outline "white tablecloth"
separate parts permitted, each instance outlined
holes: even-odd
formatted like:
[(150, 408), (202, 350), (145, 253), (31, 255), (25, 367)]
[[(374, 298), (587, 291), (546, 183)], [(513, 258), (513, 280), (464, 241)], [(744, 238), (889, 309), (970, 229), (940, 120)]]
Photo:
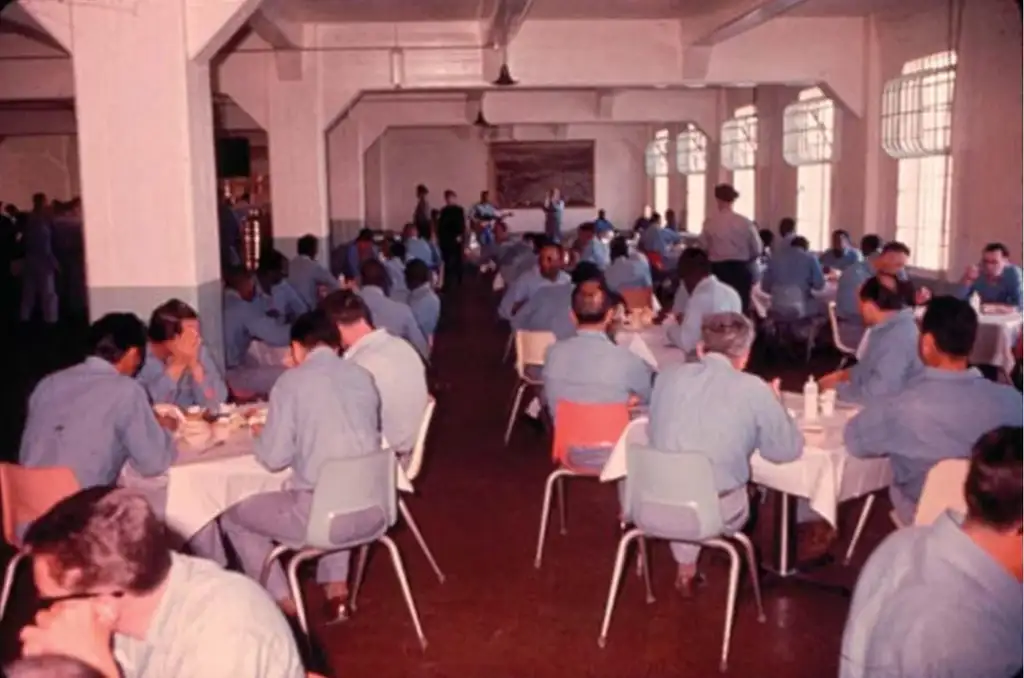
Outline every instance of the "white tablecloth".
[(669, 343), (666, 334), (666, 325), (652, 326), (641, 330), (623, 329), (616, 336), (616, 343), (629, 349), (647, 362), (650, 366), (656, 370), (675, 363), (682, 363), (686, 361), (686, 357), (683, 351)]
[[(1024, 315), (1018, 312), (1004, 313), (983, 313), (979, 315), (978, 332), (969, 361), (974, 365), (991, 365), (1007, 372), (1012, 371), (1015, 363), (1013, 348), (1024, 326)], [(865, 334), (857, 350), (857, 358), (861, 358), (866, 347), (871, 330), (869, 329)], [(925, 311), (925, 307), (919, 307), (915, 313), (919, 321)]]
[[(752, 483), (795, 496), (808, 498), (810, 507), (832, 525), (836, 526), (838, 505), (843, 502), (888, 487), (892, 480), (890, 463), (886, 458), (864, 459), (853, 458), (846, 453), (842, 440), (842, 428), (855, 410), (840, 407), (833, 416), (810, 425), (801, 424), (805, 438), (805, 445), (802, 456), (794, 462), (778, 464), (767, 461), (756, 453), (751, 460)], [(600, 476), (602, 481), (616, 480), (626, 476), (626, 450), (629, 444), (647, 444), (647, 426), (638, 423), (621, 439), (613, 450)], [(784, 402), (791, 411), (802, 413), (802, 395), (785, 394)]]
[[(751, 303), (754, 310), (760, 318), (766, 318), (772, 303), (771, 295), (765, 292), (761, 287), (759, 282), (752, 288), (751, 295)], [(827, 281), (825, 286), (821, 291), (812, 291), (812, 296), (817, 299), (821, 300), (823, 304), (835, 301), (837, 294), (838, 286), (838, 282), (832, 281)]]
[[(187, 540), (230, 507), (256, 494), (285, 489), (292, 474), (290, 469), (274, 473), (267, 470), (253, 455), (253, 439), (248, 429), (235, 430), (224, 442), (201, 447), (194, 446), (179, 438), (178, 458), (166, 475), (154, 478), (143, 478), (127, 466), (122, 474), (122, 484), (145, 491), (166, 487), (165, 523)], [(412, 492), (413, 488), (404, 471), (399, 464), (396, 482), (399, 491)]]

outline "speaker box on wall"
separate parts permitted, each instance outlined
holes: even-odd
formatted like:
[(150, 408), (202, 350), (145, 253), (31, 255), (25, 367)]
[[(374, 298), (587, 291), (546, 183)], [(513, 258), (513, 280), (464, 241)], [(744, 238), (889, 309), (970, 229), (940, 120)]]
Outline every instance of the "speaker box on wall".
[(249, 139), (242, 137), (224, 137), (217, 139), (216, 147), (216, 161), (218, 178), (250, 177), (251, 173), (251, 152)]

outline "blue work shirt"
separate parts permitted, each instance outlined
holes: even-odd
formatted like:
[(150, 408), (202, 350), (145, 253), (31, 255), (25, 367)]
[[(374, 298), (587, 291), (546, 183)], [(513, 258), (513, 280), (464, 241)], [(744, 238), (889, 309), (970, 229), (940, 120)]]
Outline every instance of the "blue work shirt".
[(257, 340), (274, 347), (287, 347), (290, 343), (290, 326), (266, 315), (264, 304), (257, 300), (246, 301), (233, 289), (226, 289), (224, 295), (223, 323), (225, 356), (225, 366), (229, 369), (243, 365), (251, 343)]
[(804, 437), (769, 385), (757, 376), (739, 371), (722, 354), (708, 353), (697, 362), (670, 365), (659, 372), (651, 399), (648, 430), (651, 446), (665, 453), (691, 452), (706, 455), (712, 463), (718, 492), (727, 492), (743, 486), (750, 480), (750, 459), (756, 451), (769, 462), (782, 463), (793, 461), (801, 455)]
[(290, 283), (286, 280), (282, 280), (271, 288), (269, 294), (260, 288), (257, 294), (265, 312), (276, 312), (282, 320), (291, 323), (299, 316), (311, 310), (306, 303)]
[(562, 284), (551, 285), (538, 289), (512, 317), (511, 326), (515, 330), (552, 332), (557, 339), (565, 339), (576, 335), (576, 325), (571, 313), (572, 296), (574, 287), (570, 282)]
[(147, 344), (145, 361), (136, 378), (143, 386), (154, 404), (173, 404), (182, 409), (197, 406), (207, 409), (214, 409), (226, 402), (228, 395), (228, 388), (221, 372), (204, 342), (200, 345), (198, 359), (204, 373), (204, 383), (197, 383), (190, 370), (186, 370), (175, 383), (166, 372), (166, 364), (154, 354), (151, 344)]
[(772, 314), (793, 314), (800, 317), (815, 314), (816, 308), (812, 292), (823, 289), (825, 285), (825, 278), (820, 264), (817, 258), (801, 249), (792, 247), (785, 247), (774, 251), (761, 278), (761, 289), (772, 296)]
[(29, 467), (69, 467), (82, 487), (114, 484), (126, 462), (143, 476), (159, 475), (167, 470), (175, 458), (176, 450), (171, 435), (159, 425), (145, 390), (136, 380), (118, 373), (112, 364), (98, 357), (89, 357), (83, 362), (50, 375), (39, 382), (29, 399), (27, 417), (19, 453), (19, 463)]
[(1022, 287), (1022, 272), (1020, 267), (1011, 264), (1007, 264), (1000, 275), (994, 279), (983, 274), (969, 286), (961, 286), (960, 295), (964, 300), (977, 291), (982, 303), (1005, 304), (1020, 309), (1024, 306)]
[(840, 399), (849, 402), (867, 402), (872, 399), (900, 393), (909, 381), (920, 373), (923, 368), (918, 351), (919, 328), (912, 308), (907, 308), (893, 314), (870, 330), (866, 340), (866, 346), (857, 364), (849, 369), (849, 381), (837, 385), (836, 392)]
[(339, 288), (338, 280), (325, 268), (318, 262), (305, 255), (297, 255), (289, 264), (288, 280), (309, 308), (314, 308), (319, 304), (318, 286), (326, 287), (330, 292)]
[(682, 321), (679, 325), (670, 325), (667, 332), (667, 337), (671, 343), (686, 352), (688, 356), (694, 354), (702, 336), (702, 324), (705, 317), (712, 314), (728, 312), (742, 313), (742, 303), (738, 292), (731, 286), (720, 281), (713, 275), (709, 275), (700, 282), (689, 295)]
[(390, 284), (388, 293), (388, 297), (399, 302), (405, 302), (408, 295), (408, 290), (405, 281), (405, 266), (403, 262), (396, 258), (389, 258), (383, 262), (389, 276)]
[[(1015, 388), (988, 381), (977, 370), (953, 371), (925, 367), (901, 391), (866, 400), (864, 408), (850, 419), (844, 430), (845, 445), (850, 454), (859, 457), (888, 455), (893, 471), (893, 483), (905, 499), (917, 504), (928, 473), (942, 459), (969, 457), (974, 443), (985, 433), (1000, 426), (1024, 426), (1024, 398)], [(911, 523), (914, 516), (899, 516)]]
[(642, 259), (627, 256), (614, 259), (605, 271), (605, 280), (608, 287), (613, 291), (619, 293), (624, 289), (650, 288), (653, 284), (650, 266), (646, 259)]
[(652, 224), (643, 231), (640, 241), (641, 248), (646, 252), (658, 254), (664, 258), (668, 254), (669, 248), (679, 243), (681, 239), (680, 233)]
[(409, 293), (407, 302), (420, 329), (428, 339), (435, 334), (439, 319), (441, 308), (441, 301), (429, 283), (425, 283)]
[(565, 204), (563, 200), (559, 199), (551, 201), (543, 206), (545, 218), (545, 235), (552, 241), (557, 242), (561, 242), (561, 233), (564, 214)]
[(1024, 607), (1021, 582), (982, 549), (961, 529), (961, 517), (948, 510), (931, 525), (901, 529), (890, 534), (870, 557), (859, 575), (842, 639), (840, 678), (1006, 678), (1019, 674), (1021, 666)]
[(405, 239), (405, 246), (406, 250), (405, 261), (407, 263), (417, 258), (433, 270), (437, 268), (439, 264), (439, 257), (432, 243), (417, 236), (413, 236)]
[(319, 346), (310, 352), (303, 363), (286, 371), (278, 378), (270, 392), (266, 425), (254, 444), (254, 455), (269, 470), (278, 471), (288, 468), (294, 471), (289, 486), (294, 489), (313, 489), (325, 464), (334, 459), (361, 456), (382, 450), (380, 432), (380, 397), (369, 372), (353, 362), (342, 360), (331, 347)]
[(859, 250), (849, 247), (845, 247), (838, 255), (834, 250), (830, 249), (823, 252), (819, 258), (820, 265), (831, 270), (844, 271), (848, 268), (863, 261), (863, 256)]
[(580, 330), (568, 338), (561, 339), (549, 347), (542, 371), (545, 397), (550, 413), (554, 416), (557, 403), (561, 401), (585, 404), (602, 404), (625, 403), (635, 394), (643, 404), (649, 402), (652, 388), (653, 372), (646, 362), (627, 348), (615, 344), (603, 330)]
[(598, 218), (594, 222), (595, 232), (599, 235), (605, 234), (615, 230), (613, 224), (607, 219)]
[(375, 286), (366, 286), (359, 289), (359, 294), (363, 299), (370, 311), (374, 327), (386, 330), (394, 336), (406, 339), (425, 360), (429, 355), (429, 348), (425, 337), (408, 305), (388, 298), (381, 289)]
[(510, 283), (499, 305), (498, 312), (500, 317), (507, 320), (511, 320), (513, 314), (520, 306), (526, 302), (540, 289), (547, 286), (571, 283), (571, 277), (563, 271), (559, 271), (555, 279), (551, 280), (542, 276), (538, 268), (534, 267), (518, 276)]
[(408, 343), (379, 328), (364, 336), (345, 351), (343, 358), (361, 366), (371, 374), (381, 400), (381, 429), (390, 449), (400, 452), (409, 452), (413, 450), (429, 399), (424, 362)]
[(590, 262), (598, 266), (601, 270), (605, 270), (610, 264), (610, 255), (608, 245), (600, 239), (595, 237), (590, 240), (583, 249), (580, 255), (580, 261), (585, 261)]

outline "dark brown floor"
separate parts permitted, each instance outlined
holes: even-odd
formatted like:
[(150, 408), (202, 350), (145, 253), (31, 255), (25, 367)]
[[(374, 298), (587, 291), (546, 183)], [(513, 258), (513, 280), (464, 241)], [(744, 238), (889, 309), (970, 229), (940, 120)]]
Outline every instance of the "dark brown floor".
[[(314, 621), (316, 639), (328, 657), (331, 675), (350, 677), (548, 677), (603, 676), (621, 678), (718, 675), (727, 565), (715, 556), (701, 561), (710, 583), (694, 601), (681, 601), (672, 593), (673, 565), (666, 545), (654, 544), (652, 559), (656, 604), (645, 605), (640, 581), (630, 573), (625, 579), (605, 650), (596, 644), (618, 534), (616, 496), (613, 487), (588, 480), (569, 481), (569, 534), (550, 531), (543, 570), (534, 570), (533, 559), (544, 479), (551, 467), (545, 437), (527, 423), (519, 425), (507, 450), (501, 439), (513, 384), (512, 368), (499, 365), (505, 337), (494, 320), (493, 304), (481, 285), (471, 284), (448, 300), (434, 358), (442, 383), (419, 494), (408, 502), (449, 580), (439, 584), (409, 533), (400, 527), (397, 536), (429, 642), (426, 653), (419, 648), (385, 550), (374, 550), (357, 614), (347, 623), (326, 628)], [(767, 624), (758, 624), (748, 581), (743, 581), (737, 607), (729, 676), (816, 678), (836, 675), (840, 638), (849, 600), (797, 582), (764, 582)], [(5, 389), (2, 438), (11, 457), (16, 449), (24, 398), (39, 373), (71, 359), (72, 334), (62, 333), (56, 347), (34, 339), (18, 341), (19, 351), (6, 353), (13, 387)], [(17, 652), (16, 632), (33, 613), (33, 594), (27, 578), (19, 578), (12, 610), (0, 629), (0, 648), (7, 659)], [(820, 573), (820, 578), (852, 585), (858, 565), (887, 531), (881, 509), (866, 532), (854, 569), (833, 565)], [(843, 510), (843, 538), (836, 552), (845, 546), (859, 503)], [(800, 370), (760, 370), (784, 374), (788, 387), (797, 388), (805, 376)], [(756, 532), (767, 549), (771, 526), (764, 511)], [(822, 370), (833, 365), (830, 356), (822, 356)]]

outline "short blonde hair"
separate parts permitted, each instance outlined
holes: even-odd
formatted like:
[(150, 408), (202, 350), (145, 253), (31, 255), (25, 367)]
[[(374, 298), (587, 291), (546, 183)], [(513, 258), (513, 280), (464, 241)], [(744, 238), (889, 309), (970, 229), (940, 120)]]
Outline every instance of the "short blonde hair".
[(747, 317), (737, 312), (714, 313), (706, 316), (702, 320), (702, 339), (705, 352), (722, 354), (731, 359), (739, 359), (749, 353), (755, 335), (753, 325)]

